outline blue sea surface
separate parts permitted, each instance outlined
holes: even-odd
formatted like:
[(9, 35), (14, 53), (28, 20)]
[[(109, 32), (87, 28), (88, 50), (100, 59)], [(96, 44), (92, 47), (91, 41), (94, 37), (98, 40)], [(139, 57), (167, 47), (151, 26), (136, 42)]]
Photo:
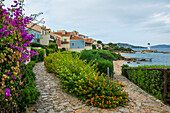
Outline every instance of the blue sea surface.
[[(122, 64), (127, 64), (132, 67), (134, 66), (143, 65), (163, 65), (170, 66), (170, 54), (158, 53), (130, 53), (126, 54), (122, 54), (122, 56), (125, 56), (139, 58), (152, 58), (152, 62), (146, 61), (140, 61), (139, 60), (140, 64), (136, 64), (138, 63), (136, 62), (131, 61), (130, 63), (125, 62)], [(160, 50), (156, 49), (159, 51), (163, 51), (162, 50), (170, 52), (169, 47), (168, 49), (164, 48), (159, 49), (161, 48), (158, 49)]]

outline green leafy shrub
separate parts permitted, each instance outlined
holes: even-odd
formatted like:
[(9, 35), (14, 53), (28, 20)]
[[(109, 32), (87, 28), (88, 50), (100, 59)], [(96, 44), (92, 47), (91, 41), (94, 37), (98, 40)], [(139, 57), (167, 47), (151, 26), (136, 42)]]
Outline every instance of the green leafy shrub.
[(96, 45), (92, 45), (92, 49), (96, 49)]
[(36, 61), (32, 61), (28, 63), (27, 66), (28, 69), (32, 70), (35, 65)]
[(80, 54), (80, 59), (87, 60), (87, 62), (93, 61), (93, 62), (98, 64), (97, 69), (98, 67), (98, 71), (102, 72), (100, 73), (105, 73), (106, 76), (107, 71), (107, 67), (109, 67), (110, 73), (111, 76), (113, 72), (113, 61), (115, 57), (112, 55), (110, 51), (104, 50), (83, 50)]
[(94, 61), (97, 63), (98, 70), (102, 72), (103, 73), (107, 74), (107, 67), (109, 67), (109, 73), (112, 74), (113, 72), (113, 63), (108, 60), (102, 59), (103, 60), (98, 60)]
[[(89, 62), (96, 59), (100, 59), (100, 55), (99, 54), (95, 54), (98, 52), (95, 53), (91, 50), (85, 50), (81, 51), (80, 55), (80, 59), (84, 60), (88, 60), (86, 61)], [(96, 51), (97, 51), (97, 50), (96, 49)]]
[(61, 52), (65, 51), (62, 49), (61, 49), (57, 49)]
[(125, 57), (121, 56), (121, 54), (116, 54), (115, 52), (111, 52), (110, 50), (110, 53), (114, 56), (114, 60), (123, 60), (124, 58)]
[(21, 94), (19, 98), (20, 98), (17, 103), (18, 103), (18, 104), (20, 111), (25, 110), (23, 109), (27, 106), (28, 108), (30, 105), (31, 104), (35, 104), (40, 94), (40, 93), (36, 88), (35, 89), (36, 85), (33, 81), (35, 80), (36, 76), (34, 72), (32, 70), (35, 64), (35, 61), (32, 61), (28, 63), (21, 72), (22, 73), (24, 84), (23, 82), (24, 88), (20, 93), (21, 93)]
[(46, 55), (48, 56), (50, 54), (54, 53), (54, 50), (49, 48), (46, 48)]
[(31, 42), (30, 46), (31, 44), (31, 47), (42, 47), (44, 45), (39, 44), (41, 43)]
[[(143, 68), (170, 68), (170, 66), (160, 66), (155, 65), (151, 66), (143, 66), (133, 67), (129, 67), (127, 68), (132, 68), (131, 70), (127, 70), (126, 75), (125, 73), (121, 73), (125, 76), (130, 80), (147, 92), (150, 94), (163, 101), (164, 87), (164, 71), (162, 70), (141, 70)], [(168, 90), (167, 95), (167, 100), (170, 105), (170, 71), (167, 71), (167, 89), (168, 87), (167, 92)], [(122, 70), (126, 67), (127, 66), (123, 66), (123, 67)], [(134, 68), (138, 68), (140, 70), (133, 69)], [(125, 71), (123, 71), (121, 71), (123, 72)]]
[(31, 59), (33, 61), (40, 62), (38, 61), (43, 61), (44, 60), (45, 50), (43, 49), (36, 49), (32, 48), (30, 49), (36, 51), (40, 54), (36, 56), (32, 56)]
[(49, 43), (48, 48), (55, 50), (53, 51), (56, 52), (58, 51), (58, 45), (55, 43)]
[(62, 84), (62, 88), (66, 89), (67, 92), (75, 94), (78, 98), (79, 99), (83, 100), (87, 105), (91, 105), (102, 108), (114, 108), (118, 106), (123, 106), (127, 103), (128, 95), (127, 93), (123, 91), (124, 84), (120, 83), (117, 81), (111, 81), (109, 86), (107, 83), (107, 77), (103, 76), (104, 75), (99, 76), (99, 73), (96, 72), (96, 65), (91, 63), (87, 63), (84, 59), (84, 61), (80, 60), (78, 56), (75, 55), (73, 58), (72, 53), (68, 51), (64, 54), (59, 52), (50, 55), (45, 58), (44, 63), (48, 72), (52, 72), (56, 74), (59, 77)]

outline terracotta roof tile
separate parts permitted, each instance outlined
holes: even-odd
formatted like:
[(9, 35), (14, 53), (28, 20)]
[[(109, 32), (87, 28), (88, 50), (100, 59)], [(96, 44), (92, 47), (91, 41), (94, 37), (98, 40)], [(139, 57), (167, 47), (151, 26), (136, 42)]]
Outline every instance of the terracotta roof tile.
[(92, 43), (92, 42), (85, 40), (85, 43)]
[(79, 34), (79, 36), (84, 36), (85, 38), (85, 35)]
[[(38, 25), (34, 23), (29, 23), (29, 24), (27, 24), (26, 28), (36, 31), (38, 32), (41, 33), (42, 30), (40, 25)], [(30, 26), (34, 25), (33, 27)], [(34, 25), (35, 24), (35, 25)], [(31, 27), (31, 28), (30, 28)]]
[(70, 36), (71, 34), (71, 32), (66, 32), (66, 34), (64, 34), (61, 32), (55, 32), (53, 33), (61, 36)]
[(72, 40), (85, 40), (77, 36), (73, 36), (69, 39)]

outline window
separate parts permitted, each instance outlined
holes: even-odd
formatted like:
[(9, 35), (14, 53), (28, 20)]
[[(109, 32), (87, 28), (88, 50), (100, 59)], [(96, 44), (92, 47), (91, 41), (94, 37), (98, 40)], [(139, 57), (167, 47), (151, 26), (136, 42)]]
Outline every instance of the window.
[(54, 39), (54, 36), (50, 35), (50, 38), (53, 39)]
[(61, 33), (64, 34), (65, 34), (65, 32)]
[(44, 35), (44, 31), (42, 31), (42, 35)]
[(46, 36), (46, 31), (45, 34)]
[(72, 41), (71, 45), (74, 46), (74, 43)]
[(64, 39), (64, 42), (67, 42), (67, 39)]

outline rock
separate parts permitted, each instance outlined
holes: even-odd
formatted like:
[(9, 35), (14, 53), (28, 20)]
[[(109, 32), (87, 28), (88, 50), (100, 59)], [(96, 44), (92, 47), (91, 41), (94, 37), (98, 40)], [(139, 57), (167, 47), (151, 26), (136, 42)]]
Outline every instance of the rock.
[(46, 111), (47, 110), (39, 109), (36, 111), (39, 113), (45, 113)]
[(122, 113), (120, 112), (109, 112), (112, 113)]
[(162, 107), (162, 109), (168, 112), (170, 112), (170, 107), (166, 105), (167, 106)]
[(41, 100), (43, 100), (44, 101), (49, 99), (47, 98), (45, 98)]
[(47, 113), (55, 113), (53, 109), (49, 110), (49, 112)]
[(151, 103), (141, 103), (145, 106), (155, 106)]
[(53, 106), (48, 106), (50, 107), (46, 107), (45, 110), (47, 111), (53, 108)]
[(39, 108), (42, 109), (48, 107), (45, 105), (40, 105)]
[(56, 108), (55, 108), (57, 112), (59, 112), (64, 109), (64, 106), (60, 106)]
[(54, 105), (54, 108), (58, 108), (58, 105)]
[(48, 95), (50, 93), (41, 93), (41, 95)]
[(93, 111), (90, 113), (99, 113), (99, 111)]
[(136, 105), (141, 106), (141, 102), (136, 102)]
[(66, 113), (65, 110), (63, 111), (58, 112), (60, 113)]
[(159, 113), (161, 112), (153, 111), (151, 112), (154, 113)]
[(44, 96), (40, 96), (43, 98), (47, 98), (47, 95), (42, 95)]
[(89, 113), (89, 111), (87, 110), (79, 109), (74, 112), (76, 113)]
[(119, 111), (124, 112), (128, 112), (126, 113), (130, 112), (126, 109), (119, 109)]
[(139, 111), (137, 110), (132, 109), (131, 108), (130, 113), (139, 113)]
[(134, 109), (141, 109), (138, 107), (134, 107)]
[(70, 112), (74, 110), (70, 107), (68, 107), (67, 106), (66, 111)]
[(100, 112), (105, 113), (110, 113), (106, 110), (104, 109)]
[(75, 110), (81, 108), (85, 106), (86, 105), (81, 105), (83, 106), (76, 106), (72, 108), (75, 109)]
[(58, 105), (62, 105), (60, 106), (65, 105), (69, 104), (69, 102), (65, 102)]

